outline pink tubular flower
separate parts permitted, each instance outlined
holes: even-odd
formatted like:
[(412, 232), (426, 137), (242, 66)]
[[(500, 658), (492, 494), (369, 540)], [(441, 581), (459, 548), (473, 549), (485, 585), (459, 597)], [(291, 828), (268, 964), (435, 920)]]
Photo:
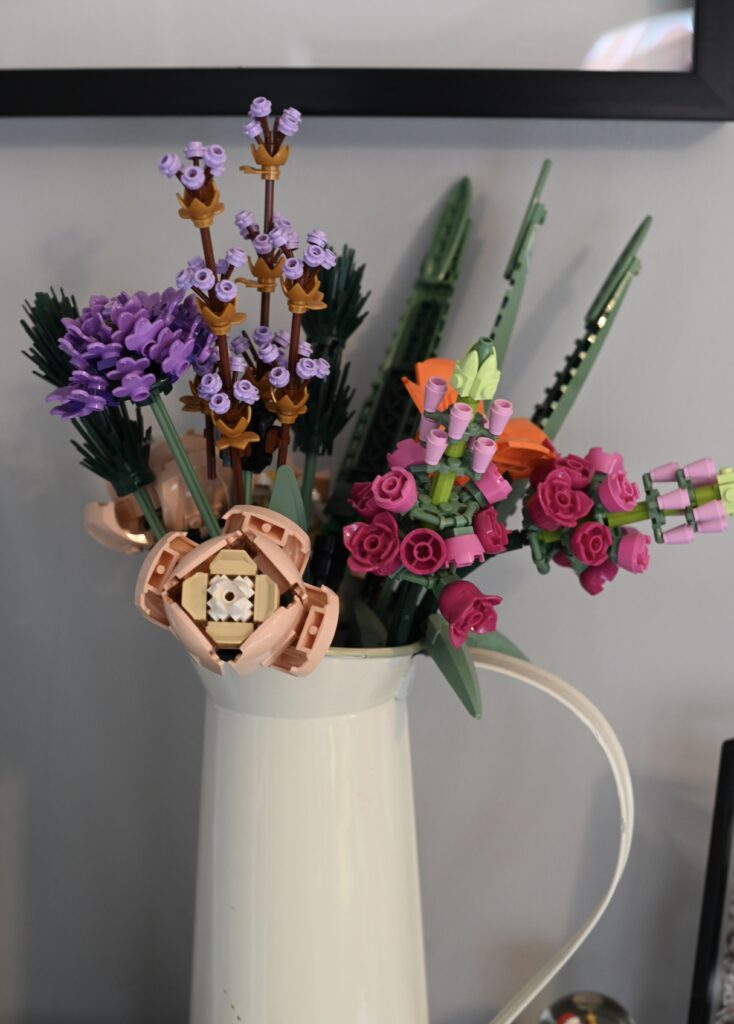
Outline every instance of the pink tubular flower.
[(417, 485), (411, 473), (402, 467), (394, 467), (384, 474), (375, 478), (371, 485), (374, 499), (378, 506), (383, 509), (399, 515), (407, 512), (417, 503)]
[(598, 566), (591, 566), (582, 572), (579, 577), (579, 582), (586, 592), (593, 596), (597, 595), (603, 591), (606, 582), (610, 582), (614, 579), (618, 572), (618, 567), (610, 561), (606, 561)]
[(374, 499), (371, 482), (367, 481), (360, 481), (353, 484), (348, 501), (357, 512), (360, 517), (367, 520), (371, 520), (380, 509)]
[(593, 500), (581, 491), (573, 490), (571, 474), (566, 469), (554, 469), (539, 484), (527, 503), (526, 508), (531, 519), (540, 529), (553, 531), (565, 527), (573, 527), (586, 515), (590, 512), (593, 506)]
[(508, 533), (504, 525), (500, 522), (495, 507), (488, 506), (475, 514), (472, 522), (473, 528), (485, 551), (489, 554), (496, 554), (505, 550), (508, 543)]
[(451, 643), (458, 648), (466, 641), (469, 632), (484, 634), (496, 630), (497, 616), (495, 608), (502, 600), (499, 596), (485, 595), (473, 584), (465, 580), (449, 583), (441, 593), (439, 600), (439, 611), (449, 624), (449, 632)]
[(348, 525), (343, 528), (343, 541), (350, 554), (347, 564), (351, 571), (357, 573), (372, 573), (379, 576), (387, 576), (400, 569), (400, 540), (396, 520), (387, 512), (380, 510), (369, 524), (360, 522)]
[(596, 522), (585, 522), (575, 528), (571, 538), (571, 549), (575, 558), (589, 566), (598, 566), (606, 561), (608, 552), (613, 540), (612, 533), (606, 525)]
[(650, 537), (633, 528), (625, 528), (617, 550), (617, 562), (620, 567), (632, 573), (642, 573), (648, 569), (650, 561), (650, 554), (649, 549)]
[(639, 489), (635, 483), (630, 482), (624, 470), (619, 468), (613, 470), (601, 484), (598, 489), (598, 497), (606, 509), (612, 512), (631, 511), (639, 501)]
[(403, 539), (400, 549), (400, 556), (404, 566), (411, 572), (417, 575), (429, 575), (436, 572), (446, 564), (447, 550), (445, 541), (439, 534), (429, 528), (418, 528), (409, 532)]

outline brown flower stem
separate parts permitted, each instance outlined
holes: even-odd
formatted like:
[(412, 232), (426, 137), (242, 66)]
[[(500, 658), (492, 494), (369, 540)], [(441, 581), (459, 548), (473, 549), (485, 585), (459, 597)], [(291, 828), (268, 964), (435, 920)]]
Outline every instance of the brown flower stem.
[(211, 232), (209, 228), (200, 228), (200, 232), (205, 262), (207, 266), (212, 272), (216, 274), (216, 261), (214, 253)]
[(205, 430), (204, 430), (206, 445), (207, 469), (207, 478), (213, 481), (216, 477), (216, 457), (215, 453), (213, 424), (210, 418), (206, 415), (205, 420)]
[(273, 225), (274, 201), (274, 192), (275, 182), (272, 180), (265, 180), (265, 198), (264, 221), (263, 230), (267, 233), (272, 229)]
[(261, 306), (260, 325), (269, 326), (270, 310), (270, 302), (271, 296), (269, 292), (261, 292)]
[(281, 425), (279, 445), (278, 467), (285, 465), (287, 461), (290, 435), (290, 425), (285, 425)]
[(302, 318), (302, 314), (298, 313), (294, 313), (292, 317), (288, 368), (292, 378), (295, 372), (296, 364), (298, 360), (298, 351)]

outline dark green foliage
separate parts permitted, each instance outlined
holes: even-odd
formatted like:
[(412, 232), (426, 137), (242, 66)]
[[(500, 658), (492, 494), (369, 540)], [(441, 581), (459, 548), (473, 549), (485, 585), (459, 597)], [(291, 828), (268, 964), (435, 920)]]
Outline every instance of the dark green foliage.
[(348, 384), (350, 364), (341, 365), (341, 347), (336, 345), (324, 350), (316, 350), (315, 354), (329, 359), (332, 371), (326, 380), (313, 380), (309, 384), (308, 412), (296, 421), (293, 428), (294, 449), (317, 455), (331, 455), (335, 439), (355, 414), (349, 409), (356, 390)]
[(475, 718), (482, 718), (482, 701), (476, 669), (465, 644), (457, 648), (450, 641), (448, 624), (439, 613), (430, 616), (427, 623), (425, 642), (426, 653), (431, 657), (466, 709)]
[(58, 340), (66, 333), (61, 318), (78, 316), (78, 309), (75, 299), (61, 291), (59, 298), (52, 288), (48, 293), (44, 292), (36, 292), (33, 303), (26, 301), (23, 306), (23, 311), (29, 320), (21, 320), (21, 325), (31, 341), (31, 347), (23, 352), (37, 366), (33, 373), (45, 380), (54, 387), (67, 385), (72, 367), (69, 358), (58, 346)]
[(324, 300), (327, 305), (325, 309), (306, 313), (303, 320), (303, 328), (314, 348), (326, 347), (336, 341), (343, 347), (348, 339), (357, 330), (368, 314), (363, 309), (371, 293), (362, 293), (362, 282), (365, 265), (354, 266), (355, 251), (345, 245), (334, 268), (323, 276), (323, 286)]
[(302, 497), (294, 472), (289, 466), (284, 465), (278, 468), (276, 474), (269, 505), (270, 509), (283, 515), (295, 523), (303, 530), (307, 530), (307, 520)]
[[(120, 496), (129, 493), (155, 480), (148, 464), (152, 431), (145, 427), (140, 409), (136, 407), (134, 418), (129, 415), (126, 401), (117, 406), (70, 421), (81, 437), (81, 441), (72, 440), (72, 444), (82, 456), (82, 465), (111, 483)], [(73, 367), (69, 358), (58, 346), (58, 342), (65, 332), (62, 317), (78, 317), (78, 306), (73, 296), (66, 296), (62, 289), (59, 297), (52, 288), (49, 292), (37, 292), (32, 303), (26, 300), (22, 308), (29, 320), (22, 320), (21, 325), (31, 341), (31, 347), (23, 353), (37, 366), (33, 373), (54, 387), (62, 387), (68, 384)]]

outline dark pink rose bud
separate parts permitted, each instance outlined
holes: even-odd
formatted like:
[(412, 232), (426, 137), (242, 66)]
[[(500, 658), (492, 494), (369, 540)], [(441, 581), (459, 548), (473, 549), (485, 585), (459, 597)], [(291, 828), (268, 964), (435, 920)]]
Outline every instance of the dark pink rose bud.
[(571, 538), (571, 549), (575, 558), (589, 566), (599, 566), (607, 560), (607, 555), (613, 541), (612, 533), (606, 525), (596, 522), (585, 522), (575, 528)]
[(449, 624), (449, 632), (451, 643), (458, 648), (466, 641), (469, 631), (480, 635), (496, 630), (497, 616), (495, 608), (502, 600), (499, 596), (485, 595), (471, 582), (463, 580), (450, 583), (442, 591), (439, 600), (439, 611)]

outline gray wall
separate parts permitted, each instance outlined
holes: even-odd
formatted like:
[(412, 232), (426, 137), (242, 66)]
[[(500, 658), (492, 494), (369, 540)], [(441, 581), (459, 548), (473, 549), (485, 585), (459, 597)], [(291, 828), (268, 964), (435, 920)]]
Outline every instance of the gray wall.
[[(131, 606), (137, 563), (94, 546), (81, 527), (81, 506), (101, 494), (96, 481), (77, 466), (66, 426), (46, 414), (43, 384), (30, 376), (17, 323), (22, 297), (54, 282), (83, 298), (92, 292), (165, 285), (196, 247), (192, 229), (177, 218), (173, 189), (154, 169), (158, 154), (197, 136), (239, 150), (238, 120), (106, 120), (5, 122), (0, 129), (4, 262), (0, 285), (3, 344), (1, 399), (4, 672), (0, 693), (0, 1021), (4, 1024), (180, 1024), (186, 1015), (203, 699), (185, 657), (169, 636), (143, 623)], [(529, 411), (578, 334), (583, 313), (613, 258), (645, 212), (656, 216), (640, 277), (559, 443), (582, 454), (591, 443), (622, 450), (635, 477), (657, 462), (713, 455), (721, 465), (733, 461), (731, 327), (734, 128), (659, 123), (321, 120), (305, 124), (276, 205), (304, 226), (319, 224), (367, 260), (372, 312), (353, 354), (362, 391), (393, 329), (443, 196), (460, 174), (470, 174), (475, 190), (473, 234), (444, 349), (456, 355), (491, 325), (502, 290), (501, 272), (542, 157), (555, 159), (546, 197), (550, 213), (538, 239), (532, 276), (501, 391)], [(562, 570), (541, 579), (523, 554), (507, 557), (485, 574), (485, 589), (503, 595), (500, 626), (538, 662), (581, 688), (609, 717), (627, 751), (637, 789), (638, 825), (631, 862), (618, 896), (596, 933), (551, 988), (555, 994), (581, 987), (606, 990), (631, 1007), (639, 1022), (685, 1020), (719, 745), (734, 732), (732, 673), (726, 651), (734, 604), (730, 585), (734, 536), (700, 538), (691, 548), (653, 550), (653, 569), (641, 579), (627, 575), (593, 600)], [(434, 1024), (481, 1024), (587, 913), (610, 871), (616, 842), (613, 795), (592, 742), (541, 699), (504, 680), (486, 683), (484, 721), (470, 721), (435, 672), (426, 670), (411, 699), (432, 1015)], [(259, 202), (258, 185), (231, 172), (223, 181), (230, 212)], [(223, 217), (215, 229), (222, 248), (235, 240)], [(540, 1002), (522, 1020), (537, 1021)]]

